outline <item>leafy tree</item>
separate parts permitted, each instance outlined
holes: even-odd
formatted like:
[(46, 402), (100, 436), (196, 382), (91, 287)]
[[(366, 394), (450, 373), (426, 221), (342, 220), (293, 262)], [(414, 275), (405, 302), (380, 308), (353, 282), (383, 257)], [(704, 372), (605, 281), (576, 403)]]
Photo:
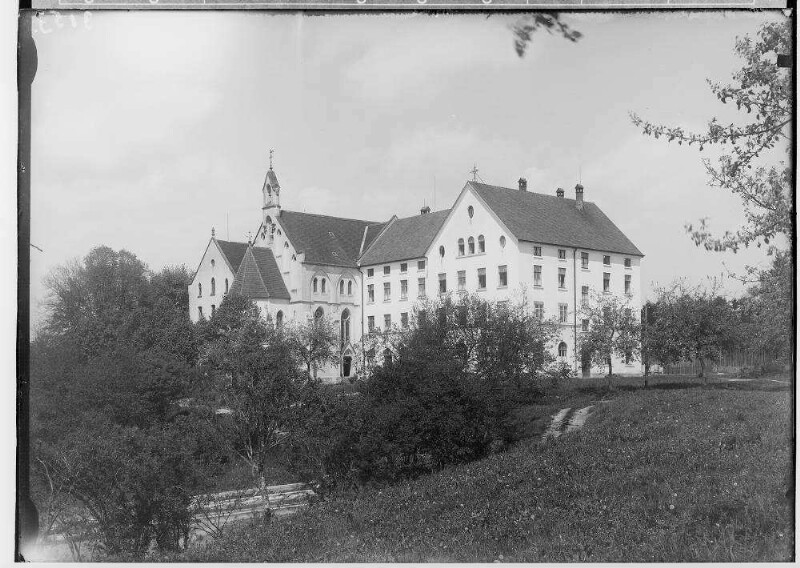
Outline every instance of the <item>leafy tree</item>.
[(261, 318), (258, 309), (252, 301), (234, 294), (229, 294), (211, 319), (205, 325), (204, 335), (210, 339), (201, 355), (201, 366), (211, 379), (211, 403), (222, 407), (225, 411), (217, 422), (233, 450), (249, 464), (263, 487), (265, 483), (264, 472), (269, 460), (277, 451), (289, 420), (290, 409), (297, 400), (297, 390), (302, 381), (292, 339), (282, 328), (276, 328)]
[(580, 342), (581, 352), (587, 354), (595, 365), (608, 366), (608, 376), (612, 377), (613, 369), (612, 361), (615, 356), (629, 360), (634, 360), (640, 352), (640, 325), (637, 319), (639, 314), (634, 314), (628, 303), (614, 295), (600, 294), (595, 294), (594, 299), (582, 308), (582, 317), (589, 320), (589, 330), (581, 335)]
[(533, 34), (537, 31), (542, 29), (547, 31), (551, 34), (555, 33), (570, 41), (575, 42), (579, 40), (582, 36), (580, 32), (573, 29), (561, 19), (560, 14), (556, 13), (539, 12), (535, 13), (526, 14), (519, 18), (511, 27), (514, 38), (514, 45), (518, 56), (523, 57), (527, 49), (533, 38)]
[(336, 325), (325, 316), (316, 317), (305, 323), (297, 323), (287, 328), (286, 332), (293, 346), (296, 356), (306, 364), (308, 376), (316, 380), (319, 368), (327, 364), (337, 364), (339, 360), (338, 341), (339, 337)]
[(708, 81), (712, 91), (722, 104), (735, 103), (738, 110), (746, 110), (747, 116), (743, 123), (725, 125), (715, 117), (710, 120), (705, 133), (686, 132), (683, 128), (658, 125), (644, 120), (632, 112), (631, 119), (646, 135), (698, 146), (699, 150), (711, 145), (729, 148), (714, 166), (710, 160), (704, 160), (710, 186), (732, 192), (741, 198), (748, 223), (736, 232), (727, 231), (719, 238), (710, 232), (705, 219), (701, 220), (699, 228), (687, 224), (687, 229), (696, 243), (711, 251), (736, 250), (742, 246), (767, 244), (774, 252), (776, 236), (791, 239), (794, 210), (792, 203), (792, 177), (789, 164), (773, 156), (782, 142), (788, 155), (790, 147), (793, 106), (791, 72), (776, 66), (777, 55), (790, 53), (793, 45), (791, 19), (787, 18), (781, 22), (764, 24), (759, 31), (757, 41), (747, 36), (736, 40), (736, 52), (744, 61), (744, 66), (733, 75), (733, 83), (725, 85)]

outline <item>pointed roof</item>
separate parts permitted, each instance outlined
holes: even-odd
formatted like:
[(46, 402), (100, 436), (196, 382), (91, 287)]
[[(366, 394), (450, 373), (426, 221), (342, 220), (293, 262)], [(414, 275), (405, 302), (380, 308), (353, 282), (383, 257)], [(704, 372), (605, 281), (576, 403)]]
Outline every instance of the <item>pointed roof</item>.
[(264, 182), (263, 186), (264, 190), (268, 184), (274, 189), (279, 190), (280, 186), (276, 175), (271, 166), (266, 173)]
[(282, 299), (289, 300), (290, 296), (283, 279), (272, 251), (268, 248), (248, 246), (236, 273), (231, 289), (231, 293), (236, 293), (252, 299)]
[(236, 273), (247, 250), (249, 244), (214, 239), (220, 250), (227, 261), (231, 268), (232, 272)]
[(424, 257), (436, 235), (450, 212), (449, 209), (394, 220), (359, 260), (360, 265), (370, 265)]
[(349, 267), (355, 268), (365, 235), (365, 229), (369, 228), (366, 235), (371, 241), (379, 232), (378, 226), (384, 225), (376, 222), (281, 210), (278, 220), (289, 240), (297, 251), (305, 254), (305, 263)]
[(564, 198), (470, 181), (466, 182), (519, 240), (532, 242), (567, 246), (592, 250), (613, 252), (635, 256), (645, 256), (602, 211), (595, 203), (584, 201), (583, 209), (579, 210), (574, 199)]

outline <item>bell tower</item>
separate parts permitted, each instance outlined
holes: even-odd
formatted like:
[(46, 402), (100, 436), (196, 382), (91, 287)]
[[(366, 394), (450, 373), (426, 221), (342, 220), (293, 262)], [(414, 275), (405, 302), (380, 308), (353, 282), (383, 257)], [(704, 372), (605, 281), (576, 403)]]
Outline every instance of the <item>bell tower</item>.
[(280, 214), (280, 186), (276, 175), (273, 169), (273, 159), (274, 149), (269, 149), (269, 168), (265, 178), (262, 190), (263, 197), (262, 216), (262, 233), (261, 237), (267, 244), (272, 245), (276, 227), (275, 220)]

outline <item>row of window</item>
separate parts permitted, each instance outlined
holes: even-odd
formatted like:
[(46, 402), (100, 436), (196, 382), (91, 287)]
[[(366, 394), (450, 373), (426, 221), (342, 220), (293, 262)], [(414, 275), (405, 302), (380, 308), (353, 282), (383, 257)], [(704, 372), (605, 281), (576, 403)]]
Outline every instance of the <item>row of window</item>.
[[(476, 249), (475, 247), (476, 243), (474, 237), (470, 236), (467, 240), (467, 254), (472, 255), (476, 254)], [(485, 253), (485, 240), (483, 235), (479, 235), (477, 240), (478, 250), (478, 254)], [(458, 256), (465, 256), (465, 242), (463, 238), (459, 238), (457, 242), (458, 250)]]
[[(426, 266), (426, 260), (420, 260), (416, 262), (418, 271), (424, 271)], [(400, 273), (403, 274), (408, 272), (408, 263), (405, 262), (400, 264)], [(383, 273), (386, 277), (391, 274), (391, 266), (386, 264), (383, 268)], [(367, 277), (370, 278), (374, 277), (374, 268), (367, 268)]]
[[(216, 285), (215, 278), (212, 277), (210, 283), (210, 296), (216, 296)], [(203, 292), (202, 283), (198, 283), (197, 287), (198, 289), (198, 298), (203, 296)], [(229, 282), (227, 278), (224, 281), (224, 294), (227, 294), (229, 290)]]
[[(198, 318), (203, 320), (204, 316), (203, 306), (198, 306)], [(211, 317), (213, 317), (215, 313), (216, 307), (213, 303), (210, 307), (211, 307)]]
[[(327, 278), (323, 277), (314, 277), (312, 280), (312, 292), (315, 294), (319, 293), (323, 294), (327, 294)], [(346, 291), (346, 295), (352, 297), (354, 293), (354, 281), (341, 279), (339, 282), (339, 295), (344, 296)]]
[[(589, 266), (589, 252), (581, 252), (581, 268), (588, 270)], [(566, 249), (558, 249), (558, 259), (566, 261), (567, 255)], [(542, 257), (542, 246), (534, 246), (534, 257)], [(611, 266), (611, 255), (603, 255), (603, 265), (607, 266)], [(624, 268), (631, 268), (631, 258), (625, 256), (624, 261)]]

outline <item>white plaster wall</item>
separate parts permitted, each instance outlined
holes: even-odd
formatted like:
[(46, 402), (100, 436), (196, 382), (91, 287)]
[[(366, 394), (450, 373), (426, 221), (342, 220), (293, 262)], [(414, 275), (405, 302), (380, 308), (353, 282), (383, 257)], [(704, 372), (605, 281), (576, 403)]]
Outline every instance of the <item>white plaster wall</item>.
[[(201, 261), (198, 269), (188, 291), (190, 308), (189, 313), (191, 321), (196, 323), (199, 319), (198, 307), (202, 306), (205, 319), (211, 317), (212, 305), (219, 309), (225, 294), (225, 279), (228, 279), (229, 287), (233, 285), (234, 275), (214, 239), (212, 239)], [(215, 295), (211, 296), (211, 278), (215, 278), (216, 290)], [(202, 282), (202, 297), (198, 297), (198, 286)]]

